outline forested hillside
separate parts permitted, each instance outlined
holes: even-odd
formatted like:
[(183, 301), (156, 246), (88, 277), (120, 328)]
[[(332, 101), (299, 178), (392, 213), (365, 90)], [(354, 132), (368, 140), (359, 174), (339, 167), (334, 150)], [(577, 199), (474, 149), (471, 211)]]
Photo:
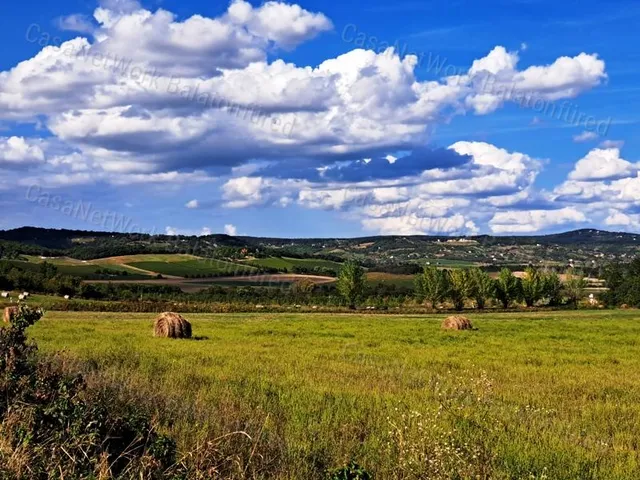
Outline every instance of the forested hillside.
[(412, 269), (406, 265), (428, 262), (445, 266), (481, 264), (485, 266), (553, 264), (557, 265), (572, 264), (584, 268), (591, 268), (613, 261), (624, 261), (635, 256), (640, 246), (640, 235), (587, 229), (551, 235), (498, 237), (485, 235), (472, 237), (415, 236), (376, 236), (346, 239), (327, 238), (305, 239), (286, 239), (234, 236), (219, 234), (204, 236), (178, 236), (62, 230), (25, 227), (0, 232), (0, 258), (15, 258), (20, 255), (35, 255), (48, 257), (65, 256), (85, 260), (125, 255), (179, 253), (219, 259), (282, 258), (318, 258), (335, 263), (354, 258), (368, 267), (383, 266), (387, 269)]

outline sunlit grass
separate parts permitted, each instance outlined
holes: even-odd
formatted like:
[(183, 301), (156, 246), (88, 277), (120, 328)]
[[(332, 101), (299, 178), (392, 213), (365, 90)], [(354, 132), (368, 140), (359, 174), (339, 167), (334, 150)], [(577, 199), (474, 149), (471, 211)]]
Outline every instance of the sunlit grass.
[(266, 258), (258, 258), (246, 261), (247, 264), (260, 267), (275, 268), (288, 271), (293, 272), (295, 267), (314, 268), (324, 268), (337, 271), (341, 268), (341, 264), (337, 262), (332, 261), (319, 258), (303, 258), (273, 257), (268, 257)]
[[(89, 313), (50, 312), (31, 332), (43, 351), (65, 350), (71, 355), (88, 361), (102, 373), (152, 399), (162, 417), (171, 410), (175, 422), (165, 424), (186, 451), (205, 435), (214, 436), (242, 429), (254, 437), (260, 435), (260, 453), (278, 463), (278, 478), (315, 478), (322, 469), (347, 463), (352, 458), (382, 478), (416, 478), (402, 473), (401, 459), (413, 456), (420, 443), (441, 430), (458, 442), (473, 445), (461, 455), (472, 465), (482, 454), (493, 478), (606, 479), (640, 478), (640, 319), (636, 311), (583, 311), (471, 315), (476, 332), (445, 332), (440, 329), (441, 316), (387, 316), (271, 314), (187, 315), (199, 340), (169, 340), (152, 338), (152, 314)], [(414, 411), (435, 422), (426, 432), (407, 420)], [(399, 442), (396, 428), (400, 423), (407, 436)], [(438, 449), (428, 445), (429, 455), (439, 458)], [(396, 452), (397, 444), (409, 445), (407, 452)]]

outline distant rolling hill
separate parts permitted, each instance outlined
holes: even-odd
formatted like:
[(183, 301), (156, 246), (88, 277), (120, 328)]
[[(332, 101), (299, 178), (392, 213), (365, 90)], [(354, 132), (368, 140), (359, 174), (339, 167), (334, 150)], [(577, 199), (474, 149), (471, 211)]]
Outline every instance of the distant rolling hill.
[(141, 280), (154, 277), (159, 274), (168, 278), (218, 276), (248, 275), (258, 273), (258, 269), (252, 266), (215, 259), (211, 259), (181, 254), (138, 254), (103, 258), (91, 260), (79, 260), (67, 256), (57, 257), (22, 255), (18, 257), (6, 260), (12, 264), (27, 270), (37, 270), (40, 264), (47, 262), (55, 265), (59, 273), (90, 279), (114, 279)]
[[(383, 267), (388, 271), (408, 265), (430, 263), (445, 266), (470, 265), (475, 264), (489, 266), (537, 264), (563, 265), (569, 263), (586, 268), (596, 267), (612, 261), (628, 261), (640, 251), (640, 234), (585, 229), (549, 235), (513, 236), (497, 236), (483, 235), (468, 237), (422, 236), (372, 236), (356, 238), (319, 238), (297, 239), (233, 236), (218, 234), (199, 237), (158, 235), (22, 227), (12, 230), (0, 231), (0, 258), (15, 258), (19, 255), (70, 257), (79, 260), (89, 260), (130, 255), (183, 254), (215, 259), (247, 267), (270, 267), (292, 271), (294, 266), (299, 269), (308, 266), (322, 267), (335, 270), (343, 260), (352, 258), (360, 261), (370, 268)], [(181, 270), (179, 265), (150, 265), (145, 261), (126, 264), (144, 270), (157, 271), (150, 267), (158, 268), (168, 274), (183, 275), (190, 265)], [(219, 265), (210, 267), (220, 271)]]

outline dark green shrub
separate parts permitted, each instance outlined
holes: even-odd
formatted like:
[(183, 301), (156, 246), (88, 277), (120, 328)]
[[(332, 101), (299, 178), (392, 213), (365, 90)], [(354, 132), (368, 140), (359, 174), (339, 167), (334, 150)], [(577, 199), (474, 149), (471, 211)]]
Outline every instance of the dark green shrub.
[(107, 386), (90, 388), (82, 376), (66, 373), (59, 359), (43, 359), (38, 357), (36, 346), (27, 341), (25, 330), (41, 318), (43, 312), (22, 305), (12, 324), (0, 330), (0, 478), (28, 478), (33, 480), (55, 478), (163, 478), (163, 474), (175, 461), (175, 445), (172, 440), (157, 433), (147, 416), (135, 405), (121, 401), (115, 391)]
[(352, 460), (349, 464), (345, 466), (329, 472), (328, 479), (331, 480), (372, 480), (373, 477), (362, 467)]

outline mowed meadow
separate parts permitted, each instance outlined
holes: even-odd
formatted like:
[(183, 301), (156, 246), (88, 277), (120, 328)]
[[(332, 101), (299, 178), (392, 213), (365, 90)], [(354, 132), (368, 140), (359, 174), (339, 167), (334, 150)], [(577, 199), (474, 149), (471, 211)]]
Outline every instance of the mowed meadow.
[(176, 438), (181, 451), (215, 458), (222, 478), (324, 479), (331, 470), (354, 462), (378, 479), (445, 478), (548, 479), (640, 479), (640, 313), (632, 310), (470, 314), (476, 330), (450, 332), (439, 328), (444, 315), (425, 316), (262, 314), (188, 314), (196, 338), (188, 341), (152, 338), (153, 314), (50, 312), (29, 331), (41, 350), (80, 360), (88, 376), (117, 385), (148, 408), (164, 430)]

